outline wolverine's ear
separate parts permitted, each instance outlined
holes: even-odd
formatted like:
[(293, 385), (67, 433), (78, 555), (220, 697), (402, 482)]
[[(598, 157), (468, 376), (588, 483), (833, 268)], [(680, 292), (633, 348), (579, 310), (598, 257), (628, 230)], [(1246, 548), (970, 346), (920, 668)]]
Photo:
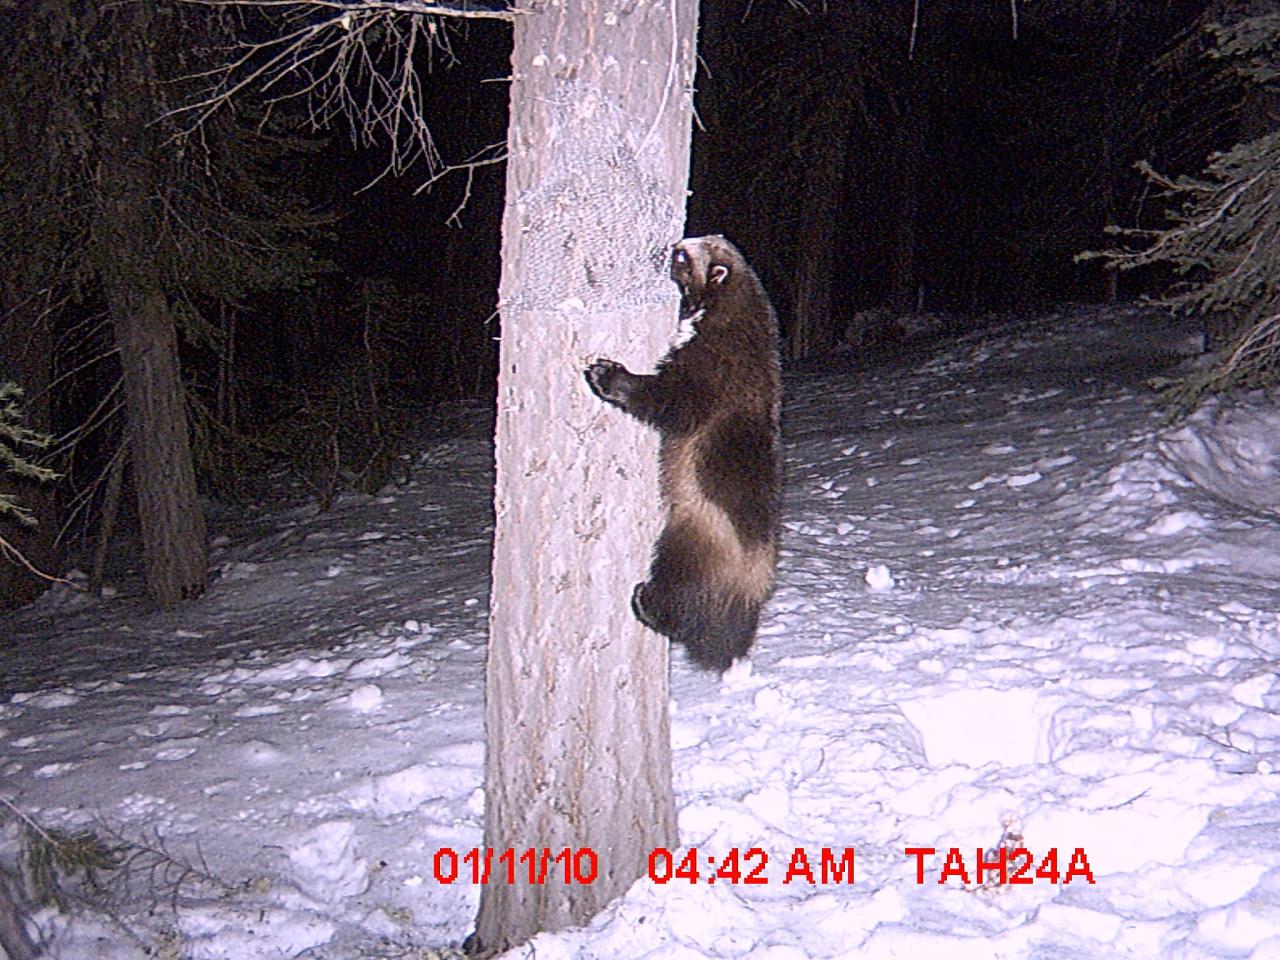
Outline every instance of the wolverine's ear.
[(730, 271), (728, 266), (721, 264), (714, 264), (709, 272), (708, 279), (708, 284), (721, 284), (728, 278)]

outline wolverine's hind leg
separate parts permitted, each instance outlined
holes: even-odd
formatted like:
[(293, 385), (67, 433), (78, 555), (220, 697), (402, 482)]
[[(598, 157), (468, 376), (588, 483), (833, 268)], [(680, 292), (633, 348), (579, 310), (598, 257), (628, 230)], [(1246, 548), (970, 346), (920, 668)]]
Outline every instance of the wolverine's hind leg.
[(700, 540), (696, 529), (674, 525), (664, 530), (656, 545), (648, 579), (633, 589), (632, 608), (638, 620), (651, 629), (686, 647), (692, 660), (702, 668), (722, 672), (737, 658), (746, 655), (754, 638), (761, 604), (738, 596), (718, 575), (714, 565), (724, 559), (708, 551), (705, 540)]
[(730, 666), (734, 658), (745, 653), (750, 644), (751, 631), (743, 635), (740, 628), (726, 632), (726, 624), (717, 621), (714, 609), (714, 601), (700, 583), (687, 581), (679, 584), (667, 584), (651, 580), (636, 585), (632, 598), (632, 607), (637, 619), (650, 629), (666, 636), (673, 642), (685, 646), (692, 660), (702, 668), (722, 672)]
[(706, 626), (703, 614), (706, 605), (699, 585), (694, 581), (672, 582), (668, 580), (652, 578), (635, 586), (631, 603), (633, 612), (637, 619), (647, 627), (678, 642), (685, 642), (687, 636), (701, 632)]
[(702, 629), (702, 612), (705, 608), (705, 573), (702, 569), (698, 545), (688, 532), (668, 526), (656, 542), (647, 580), (635, 586), (632, 596), (632, 609), (638, 620), (654, 631), (680, 641), (693, 630)]
[(747, 654), (753, 642), (758, 622), (759, 605), (722, 597), (712, 599), (712, 605), (704, 611), (698, 629), (680, 638), (687, 648), (691, 659), (703, 668), (720, 672), (727, 670), (735, 660)]

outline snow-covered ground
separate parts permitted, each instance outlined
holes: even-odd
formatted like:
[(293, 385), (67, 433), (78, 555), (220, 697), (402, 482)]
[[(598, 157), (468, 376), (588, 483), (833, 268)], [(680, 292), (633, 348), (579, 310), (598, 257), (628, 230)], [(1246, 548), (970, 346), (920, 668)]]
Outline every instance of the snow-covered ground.
[[(805, 958), (1280, 958), (1280, 410), (1264, 396), (1208, 408), (1177, 428), (1164, 425), (1142, 380), (1170, 361), (1182, 335), (1142, 311), (1074, 309), (973, 333), (919, 361), (844, 373), (797, 373), (788, 378), (785, 537), (779, 584), (752, 659), (720, 680), (673, 663), (673, 735), (682, 850), (654, 866), (674, 871), (694, 847), (700, 876), (638, 883), (585, 929), (540, 936), (513, 957), (801, 960)], [(174, 890), (175, 870), (136, 876), (116, 921), (38, 913), (55, 957), (285, 958), (426, 957), (469, 933), (479, 888), (433, 878), (436, 851), (481, 844), (482, 697), (492, 468), (482, 415), (469, 434), (425, 449), (409, 481), (377, 498), (345, 498), (327, 515), (308, 507), (235, 519), (214, 551), (222, 575), (204, 599), (172, 611), (145, 613), (126, 597), (89, 601), (64, 588), (0, 624), (0, 794), (47, 826), (90, 825), (165, 852), (197, 869)], [(976, 867), (1008, 850), (1006, 885)]]

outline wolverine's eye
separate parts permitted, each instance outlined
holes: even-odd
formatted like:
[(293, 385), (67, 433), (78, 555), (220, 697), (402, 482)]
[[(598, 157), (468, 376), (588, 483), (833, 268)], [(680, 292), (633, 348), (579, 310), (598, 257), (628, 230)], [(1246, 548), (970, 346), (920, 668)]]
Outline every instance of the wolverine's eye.
[(677, 248), (674, 253), (674, 262), (681, 264), (687, 263), (688, 259), (688, 255), (684, 249)]

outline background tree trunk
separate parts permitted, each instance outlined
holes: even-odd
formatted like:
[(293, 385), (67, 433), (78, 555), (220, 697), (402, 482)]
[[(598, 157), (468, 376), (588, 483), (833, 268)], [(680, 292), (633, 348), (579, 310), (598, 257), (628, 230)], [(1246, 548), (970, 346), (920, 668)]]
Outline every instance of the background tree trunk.
[(900, 179), (894, 195), (895, 208), (890, 266), (889, 302), (892, 309), (899, 314), (913, 313), (916, 306), (920, 281), (918, 259), (919, 233), (919, 216), (926, 169), (927, 154), (932, 140), (932, 119), (928, 98), (927, 66), (919, 61), (905, 64), (907, 91), (902, 96), (898, 108), (898, 121), (894, 134), (892, 151)]
[[(1101, 182), (1101, 205), (1104, 225), (1118, 224), (1121, 219), (1119, 204), (1119, 186), (1121, 177), (1128, 172), (1128, 164), (1121, 164), (1119, 148), (1125, 114), (1120, 101), (1122, 93), (1120, 89), (1122, 60), (1124, 53), (1125, 11), (1120, 10), (1118, 0), (1107, 0), (1107, 21), (1110, 34), (1104, 39), (1107, 45), (1106, 68), (1099, 84), (1105, 104), (1104, 119), (1098, 130)], [(1110, 304), (1118, 301), (1120, 271), (1112, 269), (1104, 271), (1105, 298)]]
[[(487, 677), (486, 846), (494, 855), (494, 877), (483, 887), (472, 952), (504, 950), (544, 931), (584, 923), (645, 873), (652, 848), (677, 844), (670, 760), (667, 641), (639, 627), (628, 606), (632, 587), (645, 576), (650, 546), (658, 528), (655, 434), (593, 397), (581, 372), (594, 357), (607, 356), (648, 372), (676, 329), (677, 291), (668, 274), (669, 245), (681, 235), (688, 171), (697, 0), (638, 5), (615, 0), (568, 0), (556, 6), (529, 0), (515, 19), (509, 150), (500, 296), (502, 322), (496, 438), (496, 517)], [(590, 882), (563, 883), (563, 866), (553, 866), (545, 883), (532, 883), (522, 864), (511, 883), (496, 857), (530, 848), (594, 859), (598, 873)]]
[(890, 263), (889, 305), (897, 314), (914, 313), (923, 306), (921, 292), (925, 271), (921, 263), (922, 245), (921, 208), (928, 195), (929, 160), (936, 146), (934, 90), (946, 87), (951, 67), (945, 55), (945, 46), (950, 36), (951, 0), (933, 0), (919, 6), (919, 17), (911, 59), (902, 66), (902, 92), (895, 106), (897, 116), (890, 151), (899, 177), (894, 196), (893, 236)]
[(847, 166), (848, 142), (851, 118), (846, 98), (833, 101), (833, 107), (812, 121), (819, 131), (813, 138), (818, 148), (810, 158), (811, 166), (806, 177), (808, 192), (804, 205), (807, 227), (799, 234), (796, 254), (792, 261), (792, 316), (787, 338), (788, 357), (798, 359), (830, 349), (837, 339), (832, 313), (837, 233), (836, 226), (842, 204)]
[(205, 525), (197, 493), (177, 350), (176, 332), (163, 293), (155, 291), (140, 294), (131, 290), (114, 290), (110, 297), (110, 310), (123, 370), (133, 484), (136, 490), (148, 594), (159, 603), (172, 603), (197, 596), (205, 590), (207, 579)]
[(150, 173), (159, 164), (158, 146), (146, 105), (160, 102), (152, 94), (150, 11), (147, 4), (126, 4), (105, 15), (115, 17), (106, 91), (110, 102), (98, 180), (99, 198), (95, 231), (106, 299), (120, 353), (131, 456), (148, 592), (159, 603), (171, 603), (199, 595), (208, 583), (205, 526), (197, 494), (174, 323), (157, 266), (150, 261), (159, 245), (159, 196)]

